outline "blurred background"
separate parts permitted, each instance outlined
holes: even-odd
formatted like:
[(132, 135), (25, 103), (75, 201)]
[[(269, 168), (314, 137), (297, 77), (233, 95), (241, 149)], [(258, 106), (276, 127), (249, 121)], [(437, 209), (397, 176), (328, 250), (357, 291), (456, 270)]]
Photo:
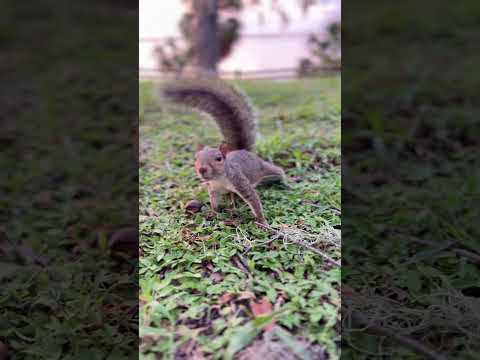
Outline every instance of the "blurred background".
[(341, 68), (341, 0), (140, 0), (139, 39), (139, 70), (141, 79), (151, 79), (178, 76), (187, 73), (206, 71), (215, 73), (222, 78), (235, 79), (275, 79), (290, 78), (337, 73)]

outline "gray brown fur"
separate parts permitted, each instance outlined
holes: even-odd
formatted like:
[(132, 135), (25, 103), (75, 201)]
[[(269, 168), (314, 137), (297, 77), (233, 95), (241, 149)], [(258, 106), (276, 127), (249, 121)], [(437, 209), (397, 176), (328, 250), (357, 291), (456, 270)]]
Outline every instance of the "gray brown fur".
[(205, 147), (196, 153), (195, 168), (197, 173), (203, 180), (208, 189), (211, 205), (214, 211), (218, 211), (224, 195), (230, 193), (234, 193), (241, 197), (249, 206), (253, 213), (257, 222), (266, 224), (261, 201), (255, 189), (258, 185), (262, 185), (273, 182), (285, 182), (285, 175), (282, 169), (265, 161), (250, 151), (255, 147), (255, 118), (253, 110), (247, 97), (237, 90), (218, 80), (205, 79), (198, 79), (182, 80), (174, 84), (167, 85), (163, 90), (163, 95), (168, 99), (180, 105), (189, 106), (207, 113), (215, 119), (221, 130), (226, 144), (226, 149), (222, 147)]
[(244, 149), (249, 151), (253, 150), (255, 146), (256, 126), (255, 113), (247, 97), (237, 89), (217, 79), (206, 77), (201, 77), (194, 79), (183, 79), (167, 84), (162, 90), (163, 96), (174, 103), (190, 107), (202, 112), (206, 113), (213, 117), (217, 123), (221, 131), (226, 144), (229, 149), (234, 150)]
[(209, 160), (219, 155), (218, 149), (207, 147), (197, 153), (197, 158), (196, 167), (199, 174), (204, 180), (209, 192), (210, 200), (213, 210), (218, 211), (224, 195), (232, 192), (238, 195), (248, 204), (258, 223), (267, 224), (264, 216), (261, 202), (255, 189), (259, 185), (275, 182), (284, 182), (285, 178), (284, 171), (280, 168), (263, 160), (256, 155), (245, 150), (237, 150), (228, 153), (222, 163), (217, 166), (212, 164), (214, 168), (204, 173), (198, 171), (201, 166), (208, 166)]
[(263, 210), (261, 202), (255, 189), (260, 184), (264, 183), (267, 178), (269, 183), (273, 180), (283, 182), (285, 176), (284, 171), (280, 168), (261, 159), (256, 155), (244, 150), (228, 152), (225, 163), (225, 170), (226, 176), (234, 188), (234, 192), (242, 198), (250, 207), (255, 216), (257, 223), (267, 224), (263, 214)]

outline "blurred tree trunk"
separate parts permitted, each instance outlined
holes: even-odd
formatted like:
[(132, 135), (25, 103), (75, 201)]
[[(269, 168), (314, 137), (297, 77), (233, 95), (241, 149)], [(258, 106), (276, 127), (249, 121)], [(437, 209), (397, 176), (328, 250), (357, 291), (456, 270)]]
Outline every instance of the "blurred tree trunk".
[(211, 72), (216, 72), (219, 59), (218, 28), (218, 0), (194, 0), (194, 9), (196, 17), (196, 22), (195, 26), (196, 32), (195, 36), (196, 38), (195, 44), (196, 64), (199, 68), (207, 70)]

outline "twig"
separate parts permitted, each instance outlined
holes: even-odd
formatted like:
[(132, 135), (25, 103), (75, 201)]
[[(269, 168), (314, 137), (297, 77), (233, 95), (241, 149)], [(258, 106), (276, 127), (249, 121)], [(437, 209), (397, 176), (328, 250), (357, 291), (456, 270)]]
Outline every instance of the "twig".
[[(410, 348), (416, 352), (425, 356), (429, 359), (436, 360), (446, 360), (445, 355), (438, 353), (434, 350), (412, 338), (411, 336), (400, 334), (398, 329), (390, 329), (374, 323), (374, 319), (365, 316), (358, 311), (351, 309), (348, 305), (344, 307), (344, 311), (348, 313), (352, 322), (357, 327), (364, 328), (359, 330), (361, 330), (385, 336), (392, 339), (405, 346)], [(347, 285), (343, 285), (342, 288), (342, 299), (347, 300), (342, 304), (350, 304), (360, 297), (358, 293)]]
[(412, 337), (400, 334), (399, 333), (384, 327), (374, 324), (365, 317), (358, 312), (354, 311), (350, 315), (353, 322), (360, 326), (364, 327), (371, 332), (372, 332), (389, 337), (395, 340), (399, 343), (405, 346), (410, 348), (416, 352), (425, 356), (429, 359), (436, 360), (446, 360), (446, 357), (442, 354), (438, 353), (432, 349), (417, 341), (412, 338)]
[[(473, 252), (456, 247), (454, 247), (449, 249), (458, 255), (466, 258), (472, 262), (476, 264), (480, 264), (480, 255)], [(433, 246), (438, 245), (431, 241), (422, 239), (411, 236), (404, 236), (407, 240), (421, 244), (431, 246)], [(451, 245), (455, 244), (452, 240)]]
[[(335, 242), (335, 241), (329, 238), (324, 236), (322, 239), (322, 240), (327, 242), (332, 245), (338, 248), (342, 247), (341, 246), (339, 242)], [(300, 229), (296, 229), (295, 231), (305, 236), (306, 237), (312, 237), (312, 236), (316, 238), (320, 236), (318, 235), (312, 235), (305, 231)]]
[(340, 262), (337, 261), (322, 252), (316, 248), (310, 245), (292, 238), (287, 234), (262, 223), (256, 222), (256, 224), (262, 228), (266, 229), (277, 235), (277, 238), (281, 236), (285, 239), (288, 239), (294, 243), (303, 247), (319, 255), (328, 261), (335, 265), (339, 267), (341, 266)]
[[(321, 205), (316, 204), (311, 202), (304, 202), (305, 204), (321, 209), (327, 209), (327, 208)], [(333, 208), (331, 209), (335, 209), (335, 210), (337, 209)]]
[(453, 248), (452, 251), (453, 251), (460, 256), (462, 256), (468, 259), (472, 262), (476, 264), (480, 265), (480, 255), (478, 255), (469, 251), (457, 248)]
[(248, 275), (250, 275), (250, 273), (243, 261), (238, 255), (234, 255), (231, 260), (238, 269)]

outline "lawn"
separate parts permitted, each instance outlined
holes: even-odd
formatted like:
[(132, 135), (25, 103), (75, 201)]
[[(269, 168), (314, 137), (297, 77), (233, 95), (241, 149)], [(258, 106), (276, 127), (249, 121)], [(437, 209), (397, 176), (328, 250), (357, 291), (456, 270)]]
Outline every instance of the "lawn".
[[(199, 144), (217, 145), (222, 139), (213, 122), (185, 110), (180, 111), (158, 102), (152, 94), (152, 83), (142, 82), (139, 90), (140, 112), (140, 315), (141, 359), (310, 359), (339, 359), (340, 331), (340, 202), (340, 76), (326, 78), (280, 82), (262, 81), (243, 81), (237, 83), (252, 99), (258, 111), (259, 132), (257, 150), (262, 157), (285, 168), (291, 189), (275, 186), (259, 189), (266, 217), (275, 232), (259, 229), (245, 204), (237, 201), (236, 209), (213, 215), (208, 204), (208, 195), (193, 171), (194, 152)], [(197, 199), (208, 205), (194, 215), (185, 212), (184, 206), (190, 199)]]
[[(113, 253), (107, 244), (112, 233), (127, 225), (136, 227), (137, 181), (137, 153), (134, 143), (137, 126), (136, 85), (135, 75), (125, 74), (125, 68), (136, 69), (137, 38), (135, 31), (139, 19), (136, 13), (104, 2), (71, 3), (67, 6), (48, 1), (33, 7), (27, 3), (4, 4), (0, 17), (2, 26), (0, 36), (6, 60), (0, 63), (1, 72), (7, 76), (8, 89), (0, 94), (0, 162), (2, 170), (0, 188), (0, 359), (20, 360), (31, 359), (130, 359), (138, 354), (137, 259)], [(116, 24), (106, 30), (106, 24)]]
[[(387, 2), (378, 2), (365, 13), (365, 3), (349, 3), (344, 24), (348, 64), (341, 71), (346, 84), (343, 88), (342, 127), (343, 217), (342, 281), (344, 314), (356, 312), (365, 318), (351, 330), (351, 324), (345, 315), (342, 336), (342, 356), (356, 359), (442, 359), (480, 359), (480, 315), (479, 311), (480, 283), (480, 208), (480, 156), (478, 102), (479, 77), (475, 74), (480, 60), (477, 45), (480, 3), (468, 0), (457, 7), (434, 1), (404, 1), (394, 8)], [(385, 331), (397, 335), (396, 339), (385, 337)], [(425, 356), (425, 347), (430, 350), (430, 356)]]

